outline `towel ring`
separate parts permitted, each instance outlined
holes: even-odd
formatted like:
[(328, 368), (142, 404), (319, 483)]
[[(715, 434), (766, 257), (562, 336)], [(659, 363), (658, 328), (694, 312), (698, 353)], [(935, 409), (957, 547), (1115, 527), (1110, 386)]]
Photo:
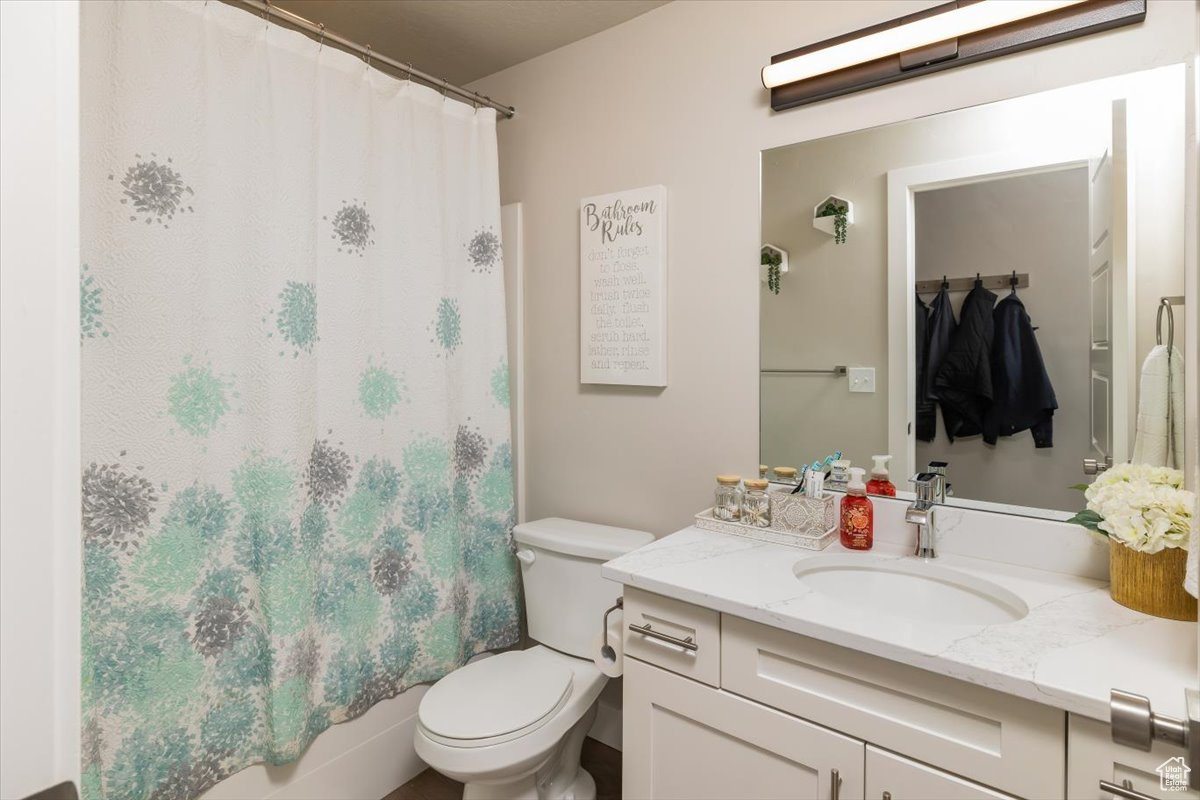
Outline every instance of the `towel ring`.
[(1167, 340), (1167, 349), (1169, 354), (1173, 347), (1174, 327), (1173, 312), (1171, 304), (1167, 298), (1162, 298), (1157, 311), (1156, 322), (1156, 344), (1162, 345), (1162, 322), (1164, 309), (1166, 312), (1168, 329)]

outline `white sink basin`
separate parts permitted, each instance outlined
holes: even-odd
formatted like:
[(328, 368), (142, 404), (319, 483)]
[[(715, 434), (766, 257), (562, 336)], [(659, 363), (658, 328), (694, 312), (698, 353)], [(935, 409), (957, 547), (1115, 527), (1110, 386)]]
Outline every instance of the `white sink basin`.
[(917, 623), (987, 625), (1011, 622), (1023, 618), (1028, 612), (1028, 606), (1013, 592), (979, 578), (945, 567), (911, 558), (891, 559), (868, 555), (831, 554), (802, 560), (793, 565), (794, 574), (807, 587), (848, 606)]

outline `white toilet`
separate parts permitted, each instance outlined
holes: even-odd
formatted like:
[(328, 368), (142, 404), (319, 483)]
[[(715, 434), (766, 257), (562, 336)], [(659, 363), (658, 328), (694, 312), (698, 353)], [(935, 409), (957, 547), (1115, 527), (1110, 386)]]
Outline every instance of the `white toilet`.
[(529, 636), (539, 644), (525, 651), (507, 652), (470, 663), (440, 680), (426, 693), (419, 707), (415, 746), (417, 754), (436, 771), (465, 784), (464, 799), (592, 800), (596, 794), (594, 779), (580, 767), (580, 747), (596, 715), (596, 700), (607, 680), (592, 662), (592, 645), (600, 630), (603, 614), (621, 593), (620, 586), (601, 577), (600, 564), (653, 541), (652, 534), (558, 518), (549, 518), (518, 525), (514, 531), (522, 572)]

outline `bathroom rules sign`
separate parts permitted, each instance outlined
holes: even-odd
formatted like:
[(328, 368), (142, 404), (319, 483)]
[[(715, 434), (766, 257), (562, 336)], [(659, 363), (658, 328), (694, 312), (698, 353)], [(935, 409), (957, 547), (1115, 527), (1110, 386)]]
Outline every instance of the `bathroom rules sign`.
[(657, 386), (667, 386), (666, 297), (667, 273), (666, 248), (666, 187), (659, 185), (582, 199), (580, 207), (581, 383)]

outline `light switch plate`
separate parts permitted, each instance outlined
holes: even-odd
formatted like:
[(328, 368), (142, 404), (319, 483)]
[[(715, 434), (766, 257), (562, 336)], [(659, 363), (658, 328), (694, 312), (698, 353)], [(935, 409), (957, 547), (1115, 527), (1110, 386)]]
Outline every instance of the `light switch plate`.
[(871, 367), (850, 367), (848, 370), (849, 392), (875, 393), (875, 369)]

